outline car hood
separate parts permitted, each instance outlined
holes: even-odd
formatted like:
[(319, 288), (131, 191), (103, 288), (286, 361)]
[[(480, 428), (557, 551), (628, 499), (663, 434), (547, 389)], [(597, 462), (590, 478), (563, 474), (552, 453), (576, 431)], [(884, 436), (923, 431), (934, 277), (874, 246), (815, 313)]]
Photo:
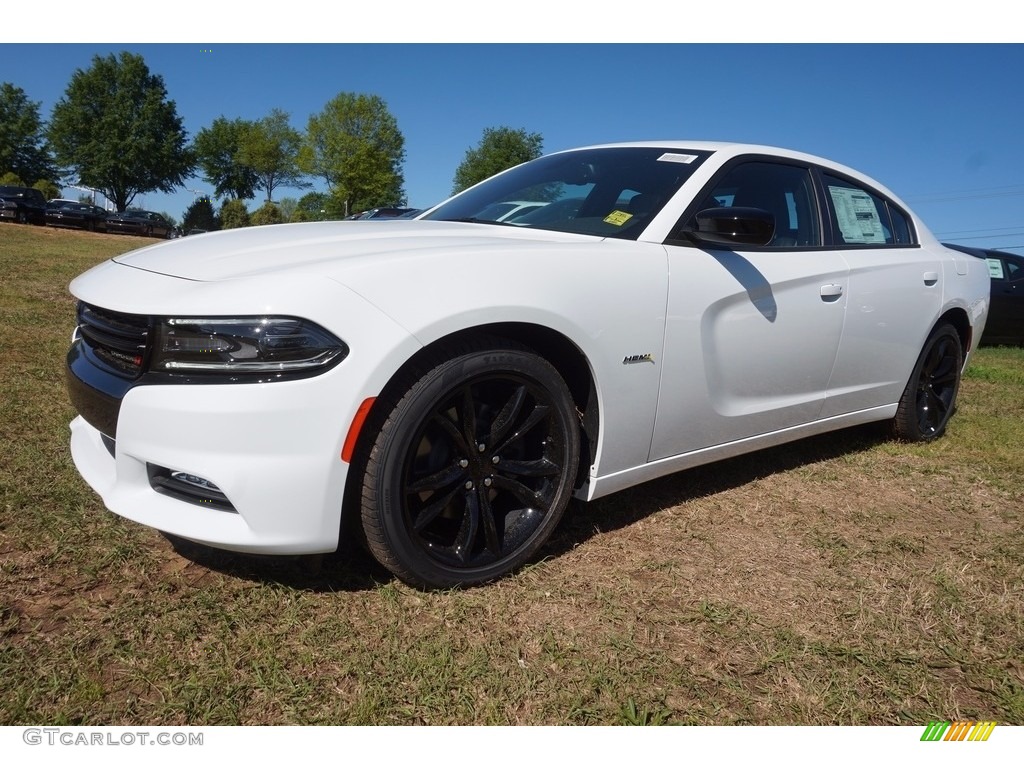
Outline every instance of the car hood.
[(158, 244), (115, 257), (116, 263), (152, 272), (197, 281), (215, 281), (285, 272), (328, 275), (337, 279), (361, 262), (372, 262), (379, 267), (383, 261), (426, 258), (470, 250), (506, 249), (533, 246), (538, 242), (580, 242), (594, 237), (509, 226), (408, 220), (404, 221), (353, 221), (274, 225), (203, 234)]

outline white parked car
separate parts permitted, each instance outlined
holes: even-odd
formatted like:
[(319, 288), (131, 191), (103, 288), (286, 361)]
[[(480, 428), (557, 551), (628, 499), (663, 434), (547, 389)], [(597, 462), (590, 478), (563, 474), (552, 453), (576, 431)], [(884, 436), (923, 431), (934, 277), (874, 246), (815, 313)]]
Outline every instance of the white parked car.
[[(68, 358), (70, 394), (80, 416), (72, 422), (71, 450), (80, 473), (115, 513), (184, 538), (236, 551), (285, 554), (328, 552), (359, 525), (373, 554), (401, 579), (424, 588), (477, 584), (502, 576), (534, 556), (553, 531), (572, 496), (593, 499), (668, 473), (849, 425), (886, 419), (903, 440), (938, 438), (953, 412), (962, 370), (981, 336), (990, 297), (986, 263), (942, 246), (890, 191), (849, 168), (800, 153), (752, 145), (662, 142), (591, 147), (549, 155), (504, 172), (405, 222), (312, 223), (236, 230), (163, 243), (117, 257), (76, 278), (69, 289), (79, 299), (78, 326)], [(481, 222), (477, 214), (498, 202), (526, 200), (548, 203), (510, 222)]]

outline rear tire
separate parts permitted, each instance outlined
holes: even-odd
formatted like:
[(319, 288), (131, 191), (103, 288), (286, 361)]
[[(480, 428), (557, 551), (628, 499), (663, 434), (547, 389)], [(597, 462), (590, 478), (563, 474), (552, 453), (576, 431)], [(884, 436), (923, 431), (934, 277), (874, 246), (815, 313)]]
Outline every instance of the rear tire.
[(424, 366), (407, 373), (390, 399), (384, 394), (374, 408), (382, 421), (366, 460), (361, 503), (363, 530), (368, 548), (380, 563), (405, 582), (424, 589), (472, 586), (504, 576), (531, 558), (553, 533), (571, 498), (579, 460), (580, 436), (575, 404), (564, 381), (551, 364), (528, 349), (495, 341), (444, 348)]
[(963, 365), (963, 352), (960, 338), (954, 326), (944, 322), (933, 330), (924, 346), (901, 398), (893, 422), (893, 431), (898, 438), (910, 442), (928, 441), (938, 438), (943, 434), (954, 411)]

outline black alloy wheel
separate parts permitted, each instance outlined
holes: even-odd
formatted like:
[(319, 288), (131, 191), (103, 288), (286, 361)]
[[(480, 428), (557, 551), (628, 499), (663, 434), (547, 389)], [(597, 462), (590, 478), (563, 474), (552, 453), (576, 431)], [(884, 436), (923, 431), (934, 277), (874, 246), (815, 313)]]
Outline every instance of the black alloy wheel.
[(951, 324), (945, 323), (933, 330), (926, 343), (915, 366), (913, 373), (901, 398), (893, 424), (897, 437), (909, 441), (926, 441), (941, 437), (954, 411), (963, 365), (963, 352), (960, 338), (955, 328)]
[(373, 555), (399, 578), (418, 587), (441, 588), (477, 585), (507, 574), (528, 560), (546, 541), (559, 522), (570, 499), (578, 466), (580, 445), (579, 424), (573, 399), (564, 382), (549, 362), (524, 348), (490, 346), (446, 351), (432, 367), (411, 375), (394, 403), (378, 403), (386, 417), (368, 457), (363, 485), (362, 518), (366, 541)]

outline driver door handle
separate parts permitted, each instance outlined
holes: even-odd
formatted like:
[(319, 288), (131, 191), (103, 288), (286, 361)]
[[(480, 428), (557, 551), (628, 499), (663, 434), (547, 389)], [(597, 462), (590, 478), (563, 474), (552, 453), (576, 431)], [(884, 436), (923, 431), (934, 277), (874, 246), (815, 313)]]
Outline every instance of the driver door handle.
[(843, 286), (839, 284), (827, 284), (820, 287), (820, 295), (823, 300), (827, 302), (835, 301), (841, 297), (843, 292)]

